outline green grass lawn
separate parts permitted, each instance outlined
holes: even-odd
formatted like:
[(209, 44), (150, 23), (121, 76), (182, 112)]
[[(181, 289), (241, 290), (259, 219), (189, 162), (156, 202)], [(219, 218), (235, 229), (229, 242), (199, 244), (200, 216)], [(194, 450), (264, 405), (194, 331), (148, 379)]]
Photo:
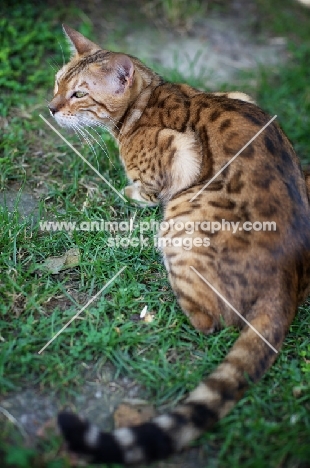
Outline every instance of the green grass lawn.
[[(196, 332), (183, 316), (173, 297), (161, 259), (152, 242), (145, 248), (136, 247), (126, 248), (109, 246), (110, 232), (63, 231), (43, 232), (38, 225), (0, 206), (0, 350), (0, 394), (4, 396), (32, 385), (44, 390), (56, 390), (62, 403), (83, 384), (82, 364), (98, 365), (110, 360), (117, 374), (130, 376), (144, 386), (147, 398), (158, 405), (173, 404), (199, 382), (200, 378), (220, 362), (237, 336), (236, 330), (227, 329), (213, 336), (205, 337)], [(60, 26), (62, 21), (73, 16), (80, 18), (82, 32), (92, 35), (89, 24), (76, 9), (41, 7), (16, 2), (0, 6), (1, 63), (0, 80), (1, 93), (0, 124), (2, 135), (0, 146), (0, 185), (4, 194), (9, 188), (29, 191), (38, 197), (38, 216), (43, 219), (81, 222), (102, 219), (106, 221), (127, 220), (136, 215), (135, 222), (161, 218), (161, 209), (137, 209), (124, 202), (79, 158), (66, 145), (39, 117), (40, 112), (47, 118), (46, 102), (52, 95), (54, 72), (63, 61), (61, 43), (68, 55)], [(304, 305), (293, 323), (277, 362), (260, 383), (250, 389), (246, 396), (228, 416), (215, 427), (214, 431), (203, 438), (202, 443), (217, 453), (217, 467), (308, 467), (310, 462), (310, 346), (309, 305)], [(289, 2), (274, 2), (276, 10), (271, 10), (268, 1), (259, 0), (262, 16), (275, 33), (289, 37), (290, 62), (272, 73), (261, 69), (258, 87), (251, 90), (245, 83), (246, 91), (255, 94), (260, 105), (272, 115), (277, 114), (280, 123), (293, 143), (303, 163), (310, 163), (310, 45), (309, 12), (294, 6), (298, 13), (294, 16)], [(64, 467), (68, 464), (57, 453), (58, 437), (29, 449), (12, 424), (0, 413), (0, 422), (4, 427), (0, 448), (1, 467)], [(102, 145), (106, 145), (111, 160), (104, 158), (98, 145), (95, 154), (74, 136), (63, 133), (97, 170), (119, 189), (125, 186), (126, 178), (117, 156), (117, 149), (109, 135), (95, 136)], [(49, 257), (62, 255), (73, 247), (80, 250), (80, 266), (52, 274), (43, 265)], [(125, 265), (123, 273), (41, 354), (37, 353), (70, 319), (92, 297)], [(154, 313), (154, 321), (147, 324), (133, 320), (133, 316), (140, 313), (145, 305)], [(137, 229), (131, 236), (141, 235)]]

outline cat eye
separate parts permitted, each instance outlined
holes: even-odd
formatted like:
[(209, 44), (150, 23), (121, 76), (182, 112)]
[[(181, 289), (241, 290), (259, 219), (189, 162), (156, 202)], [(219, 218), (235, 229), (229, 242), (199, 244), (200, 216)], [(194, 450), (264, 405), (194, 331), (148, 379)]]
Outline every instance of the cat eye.
[(73, 93), (71, 97), (81, 98), (88, 94), (88, 93), (80, 91), (77, 91)]

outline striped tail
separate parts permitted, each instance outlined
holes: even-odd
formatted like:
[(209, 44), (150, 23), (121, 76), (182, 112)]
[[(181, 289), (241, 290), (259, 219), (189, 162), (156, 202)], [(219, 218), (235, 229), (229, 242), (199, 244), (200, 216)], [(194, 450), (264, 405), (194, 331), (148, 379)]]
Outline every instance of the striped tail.
[[(89, 463), (118, 463), (126, 465), (137, 465), (141, 463), (148, 463), (165, 458), (185, 448), (192, 441), (211, 428), (220, 419), (225, 416), (242, 396), (251, 382), (256, 382), (275, 360), (277, 353), (257, 335), (251, 327), (246, 327), (243, 331), (225, 359), (188, 397), (184, 402), (170, 413), (157, 416), (151, 421), (137, 426), (117, 429), (110, 433), (101, 432), (97, 427), (73, 414), (64, 412), (58, 415), (58, 424), (67, 442), (69, 450), (85, 458)], [(281, 323), (271, 325), (270, 316), (265, 315), (256, 318), (250, 324), (278, 350), (284, 338), (284, 328), (281, 332)]]

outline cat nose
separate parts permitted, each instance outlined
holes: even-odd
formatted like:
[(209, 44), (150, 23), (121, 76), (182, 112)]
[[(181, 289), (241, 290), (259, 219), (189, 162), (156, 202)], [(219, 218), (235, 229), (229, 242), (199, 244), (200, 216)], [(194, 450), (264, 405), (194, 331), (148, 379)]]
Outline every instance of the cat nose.
[(57, 108), (50, 104), (49, 106), (48, 104), (48, 107), (52, 116), (55, 116), (53, 115), (57, 112)]

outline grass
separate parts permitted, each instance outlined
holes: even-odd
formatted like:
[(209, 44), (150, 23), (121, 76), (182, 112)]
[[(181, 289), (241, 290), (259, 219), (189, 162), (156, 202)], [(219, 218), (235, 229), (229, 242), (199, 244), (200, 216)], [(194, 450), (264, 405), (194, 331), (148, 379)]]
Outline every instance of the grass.
[[(41, 392), (56, 392), (60, 407), (83, 387), (85, 364), (98, 368), (108, 362), (114, 365), (116, 375), (129, 376), (145, 386), (145, 397), (159, 405), (172, 404), (197, 384), (201, 377), (220, 362), (237, 336), (236, 330), (227, 329), (213, 336), (204, 337), (194, 331), (180, 311), (171, 292), (161, 260), (152, 243), (146, 248), (109, 248), (109, 232), (41, 232), (37, 220), (33, 222), (18, 215), (17, 206), (14, 213), (0, 207), (0, 292), (2, 299), (0, 303), (0, 394), (7, 396), (26, 388), (37, 388)], [(3, 61), (0, 77), (3, 100), (0, 123), (3, 129), (0, 158), (0, 183), (4, 194), (8, 189), (29, 191), (39, 197), (37, 218), (82, 221), (102, 219), (106, 221), (127, 220), (135, 215), (136, 209), (120, 200), (39, 118), (40, 111), (46, 115), (46, 102), (52, 89), (55, 63), (62, 63), (62, 53), (59, 42), (65, 47), (59, 24), (68, 17), (80, 22), (83, 15), (74, 9), (43, 7), (18, 3), (1, 6), (1, 57)], [(201, 440), (207, 455), (216, 453), (215, 467), (305, 467), (310, 457), (309, 443), (310, 429), (310, 380), (309, 305), (302, 307), (293, 324), (277, 362), (259, 384), (252, 388), (232, 412)], [(286, 1), (276, 14), (268, 6), (268, 2), (259, 1), (262, 14), (277, 34), (287, 34), (290, 39), (291, 60), (289, 64), (271, 74), (262, 69), (257, 89), (246, 89), (256, 95), (260, 104), (273, 115), (277, 112), (280, 121), (304, 162), (310, 162), (309, 119), (310, 101), (309, 74), (310, 34), (305, 20), (301, 21), (298, 6), (295, 23)], [(58, 453), (59, 439), (55, 436), (34, 448), (28, 446), (9, 421), (0, 414), (4, 430), (0, 447), (1, 466), (25, 468), (44, 466), (48, 468), (66, 467), (68, 463)], [(126, 179), (117, 157), (117, 149), (108, 135), (102, 135), (112, 160), (99, 158), (72, 136), (65, 135), (100, 172), (118, 188), (125, 186)], [(40, 355), (39, 351), (60, 328), (125, 264), (126, 269), (105, 292)], [(62, 255), (72, 247), (80, 249), (81, 261), (78, 267), (51, 274), (42, 266), (47, 258)], [(147, 324), (132, 320), (146, 304), (155, 314), (154, 322)], [(136, 222), (161, 218), (160, 209), (144, 209), (137, 212)], [(81, 31), (96, 39), (88, 21), (83, 21)]]

